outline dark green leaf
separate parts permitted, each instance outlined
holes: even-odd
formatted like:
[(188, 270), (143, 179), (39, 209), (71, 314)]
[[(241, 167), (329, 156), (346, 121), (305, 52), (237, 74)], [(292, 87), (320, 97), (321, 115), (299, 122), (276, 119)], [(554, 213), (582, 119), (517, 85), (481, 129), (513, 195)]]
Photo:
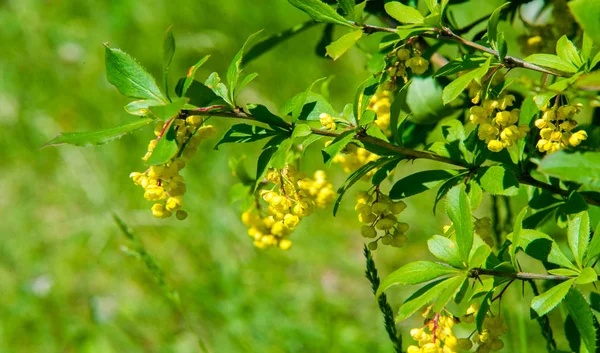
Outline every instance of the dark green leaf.
[(596, 332), (594, 322), (594, 316), (588, 303), (580, 292), (577, 289), (573, 288), (566, 294), (565, 303), (566, 307), (578, 330), (583, 342), (586, 347), (588, 352), (596, 352), (597, 350)]
[(422, 307), (432, 302), (446, 289), (449, 279), (443, 279), (443, 280), (434, 282), (423, 287), (408, 298), (400, 308), (396, 320), (398, 322), (403, 320), (409, 317)]
[(380, 184), (391, 174), (398, 164), (398, 163), (404, 159), (403, 157), (393, 157), (389, 162), (385, 164), (377, 170), (373, 176), (372, 181), (371, 181), (373, 185), (378, 185)]
[(473, 242), (474, 232), (471, 210), (469, 199), (465, 191), (465, 185), (458, 185), (450, 190), (448, 193), (446, 203), (446, 211), (454, 226), (456, 234), (456, 241), (461, 258), (464, 263), (463, 266), (468, 266), (468, 261)]
[(174, 36), (172, 30), (172, 25), (167, 30), (164, 37), (163, 46), (163, 87), (168, 99), (169, 96), (168, 83), (168, 72), (176, 49)]
[(134, 122), (103, 130), (84, 132), (61, 133), (56, 137), (44, 145), (42, 148), (64, 144), (69, 144), (77, 146), (84, 146), (101, 145), (129, 133), (139, 129), (151, 123), (154, 119), (146, 118), (142, 118)]
[(360, 121), (364, 112), (367, 110), (369, 102), (372, 96), (376, 93), (378, 85), (378, 80), (372, 76), (367, 79), (361, 83), (355, 93), (353, 105), (354, 115), (358, 121)]
[(363, 33), (363, 29), (359, 29), (348, 33), (344, 35), (326, 47), (327, 55), (336, 60), (340, 57), (358, 41), (362, 37)]
[(450, 239), (440, 235), (435, 235), (429, 239), (427, 243), (430, 252), (438, 259), (443, 262), (447, 263), (456, 268), (465, 268), (461, 259), (460, 253), (458, 252), (458, 248), (455, 242)]
[(519, 232), (518, 247), (522, 248), (525, 253), (532, 257), (541, 261), (546, 261), (555, 264), (564, 268), (568, 268), (577, 271), (578, 269), (564, 254), (556, 242), (548, 235), (539, 231), (531, 229), (523, 229)]
[(461, 76), (454, 80), (443, 89), (442, 96), (443, 104), (448, 104), (459, 96), (467, 87), (473, 80), (479, 81), (487, 72), (490, 64), (491, 58), (488, 58), (488, 60), (478, 68), (467, 73)]
[(308, 14), (312, 19), (318, 22), (332, 23), (344, 26), (353, 27), (352, 23), (348, 21), (336, 12), (333, 8), (319, 0), (288, 0), (289, 3)]
[(402, 23), (406, 23), (415, 24), (423, 23), (424, 18), (422, 14), (416, 9), (412, 7), (405, 5), (398, 1), (386, 1), (384, 6), (387, 13), (392, 17)]
[(590, 233), (590, 222), (588, 213), (585, 211), (569, 217), (568, 232), (568, 237), (567, 237), (569, 246), (574, 256), (577, 265), (581, 268), (586, 250), (588, 246)]
[(446, 196), (446, 195), (450, 190), (453, 187), (463, 180), (467, 174), (465, 173), (461, 173), (454, 177), (449, 179), (442, 184), (438, 190), (435, 200), (433, 208), (433, 212), (435, 215), (436, 208), (439, 201)]
[(230, 102), (235, 103), (235, 98), (237, 95), (237, 86), (240, 74), (242, 70), (242, 61), (244, 52), (246, 47), (251, 44), (262, 31), (261, 29), (260, 31), (256, 32), (249, 36), (230, 64), (227, 71), (227, 83), (229, 87), (230, 93), (230, 97), (229, 95)]
[(272, 113), (264, 106), (259, 104), (260, 105), (251, 104), (253, 105), (248, 105), (248, 110), (251, 115), (255, 117), (257, 121), (268, 124), (273, 127), (275, 126), (280, 127), (286, 130), (291, 130), (290, 125), (281, 118), (277, 116)]
[(521, 247), (525, 250), (526, 246), (521, 246), (521, 239), (522, 226), (523, 220), (528, 211), (528, 207), (524, 207), (519, 213), (515, 219), (512, 236), (512, 244), (509, 251), (511, 261), (515, 266), (516, 262), (516, 253), (518, 248)]
[(333, 157), (343, 150), (345, 146), (354, 139), (355, 131), (351, 130), (342, 133), (335, 138), (329, 146), (325, 147), (322, 151), (322, 153), (326, 166), (330, 165), (333, 159)]
[(477, 312), (475, 320), (476, 322), (476, 327), (478, 332), (481, 333), (483, 329), (483, 324), (484, 320), (487, 316), (488, 311), (491, 305), (491, 302), (493, 294), (493, 290), (487, 293), (481, 302), (479, 310)]
[(167, 162), (176, 155), (179, 149), (176, 139), (176, 135), (175, 126), (173, 123), (176, 119), (171, 119), (165, 129), (163, 135), (158, 138), (158, 141), (146, 163), (151, 166), (156, 165), (163, 164)]
[[(227, 106), (228, 104), (222, 97), (216, 94), (214, 90), (199, 82), (192, 79), (192, 81), (186, 90), (185, 97), (189, 97), (189, 103), (197, 107), (223, 106)], [(223, 85), (220, 82), (219, 85)]]
[(502, 10), (511, 4), (507, 2), (502, 5), (494, 10), (489, 19), (488, 24), (488, 28), (487, 32), (488, 38), (493, 48), (497, 50), (498, 31), (497, 30), (498, 24)]
[(389, 197), (393, 199), (400, 199), (415, 195), (426, 191), (437, 186), (446, 180), (458, 174), (453, 170), (429, 170), (411, 174), (404, 178), (397, 181), (390, 190)]
[(264, 39), (250, 48), (242, 59), (242, 67), (253, 61), (279, 44), (306, 30), (315, 26), (317, 22), (311, 20), (297, 25), (293, 27), (272, 35)]
[(129, 55), (119, 49), (111, 48), (106, 45), (106, 58), (105, 58), (107, 77), (108, 81), (116, 87), (120, 93), (128, 97), (142, 99), (146, 99), (160, 101), (166, 104), (167, 100), (158, 87), (153, 77), (134, 59)]
[(436, 263), (427, 261), (415, 261), (405, 265), (396, 270), (382, 280), (380, 285), (377, 290), (376, 297), (378, 297), (386, 290), (390, 287), (396, 285), (413, 285), (426, 282), (445, 276), (454, 275), (458, 274), (458, 270), (453, 268)]
[(519, 188), (519, 184), (517, 179), (513, 172), (500, 165), (495, 166), (483, 167), (477, 171), (478, 181), (483, 189), (493, 195), (515, 196), (518, 192)]
[(292, 145), (293, 139), (289, 138), (280, 143), (277, 149), (272, 156), (270, 166), (276, 169), (280, 169), (284, 168), (287, 160), (288, 153)]
[(556, 55), (550, 54), (532, 54), (525, 58), (524, 60), (530, 63), (541, 66), (561, 71), (568, 73), (573, 73), (577, 72), (577, 67), (565, 60)]
[(216, 151), (220, 145), (226, 143), (247, 143), (257, 141), (270, 136), (277, 134), (276, 131), (257, 126), (246, 124), (236, 124), (231, 127), (224, 135), (215, 147)]
[[(301, 113), (298, 117), (298, 120), (308, 120), (319, 121), (319, 117), (321, 113), (326, 113), (336, 118), (338, 114), (328, 101), (320, 95), (311, 91), (307, 96), (307, 97), (302, 107)], [(287, 103), (281, 110), (281, 114), (290, 114), (291, 112), (293, 100)]]

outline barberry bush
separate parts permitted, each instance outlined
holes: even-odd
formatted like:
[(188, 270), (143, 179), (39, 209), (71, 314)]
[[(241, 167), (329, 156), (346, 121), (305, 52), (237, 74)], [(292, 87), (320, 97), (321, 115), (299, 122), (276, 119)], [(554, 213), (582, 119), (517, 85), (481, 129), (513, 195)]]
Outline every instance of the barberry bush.
[[(513, 304), (502, 300), (511, 291), (519, 294), (540, 326), (539, 350), (558, 351), (599, 352), (598, 300), (596, 267), (600, 252), (600, 221), (600, 121), (598, 116), (600, 101), (600, 3), (594, 0), (510, 1), (469, 24), (461, 18), (461, 6), (469, 1), (433, 0), (416, 1), (288, 0), (312, 20), (271, 36), (258, 32), (250, 35), (225, 72), (196, 77), (199, 68), (210, 63), (208, 56), (199, 59), (173, 86), (169, 76), (176, 45), (172, 28), (165, 32), (161, 84), (129, 54), (105, 43), (106, 78), (123, 96), (133, 99), (124, 110), (135, 117), (123, 125), (99, 131), (62, 133), (46, 145), (72, 144), (78, 146), (99, 145), (152, 124), (155, 128), (146, 152), (129, 176), (148, 203), (148, 213), (159, 219), (194, 217), (194, 210), (186, 208), (187, 183), (181, 173), (189, 163), (203, 163), (196, 155), (200, 143), (211, 143), (223, 119), (236, 121), (222, 133), (214, 149), (225, 144), (263, 144), (251, 171), (239, 156), (231, 157), (230, 170), (239, 180), (227, 193), (240, 210), (240, 222), (247, 227), (248, 245), (269, 251), (303, 251), (292, 244), (295, 237), (312, 236), (295, 231), (301, 222), (315, 212), (331, 209), (334, 217), (342, 203), (353, 203), (357, 215), (355, 235), (365, 239), (366, 274), (384, 318), (385, 327), (395, 351), (413, 353), (502, 351), (507, 344), (503, 337), (519, 327), (508, 327), (503, 310)], [(263, 102), (242, 102), (239, 95), (259, 74), (246, 71), (246, 65), (283, 41), (312, 26), (324, 26), (318, 52), (336, 61), (355, 46), (367, 57), (364, 80), (343, 108), (330, 103), (329, 78), (319, 78), (281, 107), (269, 107)], [(418, 242), (431, 256), (404, 264), (381, 279), (372, 256), (380, 247), (390, 246), (401, 259), (407, 242)], [(433, 189), (437, 193), (430, 209), (412, 217), (404, 216), (411, 198)], [(449, 223), (435, 234), (420, 234), (420, 224), (445, 213)], [(416, 286), (411, 295), (395, 303), (387, 298), (397, 286)], [(340, 167), (348, 176), (339, 186), (327, 176), (327, 170)], [(396, 323), (420, 315), (420, 325), (401, 333)], [(430, 160), (429, 168), (418, 171), (407, 167), (418, 160)], [(556, 329), (565, 331), (564, 347), (554, 339)], [(157, 267), (143, 251), (139, 255), (151, 270)], [(306, 155), (318, 149), (323, 160), (317, 163)], [(116, 218), (125, 234), (135, 239), (122, 220)], [(169, 290), (171, 300), (178, 305), (178, 298)]]

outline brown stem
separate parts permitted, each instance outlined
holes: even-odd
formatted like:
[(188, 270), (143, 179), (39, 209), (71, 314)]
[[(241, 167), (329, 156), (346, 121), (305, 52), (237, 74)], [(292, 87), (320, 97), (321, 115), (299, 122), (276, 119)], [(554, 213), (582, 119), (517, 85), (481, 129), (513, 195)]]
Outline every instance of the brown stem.
[[(358, 133), (354, 137), (356, 140), (378, 146), (389, 151), (406, 156), (410, 159), (424, 159), (431, 160), (464, 168), (473, 169), (474, 166), (429, 152), (411, 149), (395, 145), (375, 137), (364, 134)], [(570, 192), (554, 186), (537, 180), (526, 174), (522, 174), (517, 176), (518, 181), (522, 184), (528, 185), (547, 190), (564, 197), (568, 197)], [(209, 111), (207, 112), (201, 112), (201, 115), (228, 118), (242, 119), (246, 120), (257, 121), (256, 117), (241, 111), (231, 112), (215, 112)], [(313, 134), (335, 138), (341, 134), (333, 131), (310, 128)], [(587, 196), (583, 196), (586, 202), (591, 205), (600, 206), (600, 201)], [(181, 114), (185, 116), (188, 115), (197, 115), (200, 113), (196, 110), (183, 110)], [(286, 122), (291, 129), (292, 123)]]

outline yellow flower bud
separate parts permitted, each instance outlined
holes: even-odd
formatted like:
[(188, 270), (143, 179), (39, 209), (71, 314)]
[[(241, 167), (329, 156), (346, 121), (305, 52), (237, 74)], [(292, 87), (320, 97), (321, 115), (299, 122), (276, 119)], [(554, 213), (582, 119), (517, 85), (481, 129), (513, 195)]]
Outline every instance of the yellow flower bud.
[(500, 152), (504, 147), (504, 146), (501, 141), (495, 140), (490, 140), (487, 146), (490, 151), (495, 152)]
[(169, 211), (174, 211), (179, 210), (182, 206), (183, 202), (181, 196), (176, 196), (172, 197), (169, 197), (166, 202), (166, 209)]
[(286, 239), (282, 239), (281, 241), (280, 239), (279, 245), (278, 245), (281, 250), (287, 250), (292, 246), (292, 242), (290, 240)]
[(188, 214), (186, 211), (182, 210), (177, 210), (176, 214), (176, 218), (179, 220), (185, 220), (187, 218)]
[(373, 238), (377, 236), (377, 231), (372, 226), (368, 226), (366, 225), (361, 227), (361, 235), (364, 237), (369, 238)]

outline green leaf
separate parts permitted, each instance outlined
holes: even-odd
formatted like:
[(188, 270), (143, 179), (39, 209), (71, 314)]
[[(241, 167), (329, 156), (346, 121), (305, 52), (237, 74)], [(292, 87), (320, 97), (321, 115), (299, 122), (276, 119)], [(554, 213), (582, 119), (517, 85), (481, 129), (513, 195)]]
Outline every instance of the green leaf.
[(383, 157), (373, 161), (369, 162), (362, 166), (351, 174), (343, 183), (338, 190), (338, 197), (334, 205), (333, 211), (333, 215), (336, 215), (340, 204), (343, 197), (346, 191), (353, 185), (369, 172), (374, 169), (377, 168), (393, 159), (395, 157)]
[(181, 98), (171, 103), (166, 105), (154, 106), (150, 107), (150, 111), (158, 118), (164, 121), (168, 121), (172, 118), (178, 115), (183, 108), (187, 102), (187, 98)]
[(582, 58), (584, 63), (589, 61), (588, 60), (590, 59), (592, 50), (593, 48), (593, 41), (589, 35), (585, 32), (583, 34), (582, 44), (581, 57)]
[(575, 45), (568, 39), (566, 35), (564, 35), (557, 41), (556, 48), (556, 52), (559, 57), (564, 60), (568, 62), (578, 68), (584, 64)]
[(468, 266), (468, 261), (473, 242), (474, 232), (471, 210), (469, 199), (465, 191), (465, 186), (461, 184), (452, 188), (448, 193), (446, 200), (446, 211), (454, 226), (456, 234), (456, 241), (461, 258), (464, 263), (464, 266)]
[(455, 242), (450, 239), (440, 235), (435, 235), (429, 239), (427, 243), (430, 252), (439, 260), (449, 264), (454, 267), (463, 269), (466, 268), (463, 263), (459, 252), (458, 247)]
[(243, 55), (246, 47), (251, 44), (262, 31), (261, 29), (260, 31), (256, 32), (249, 36), (230, 64), (227, 71), (227, 84), (229, 88), (230, 92), (229, 99), (231, 103), (235, 103), (235, 99), (238, 93), (237, 90), (237, 86), (240, 74), (242, 70), (242, 65)]
[(491, 15), (488, 22), (487, 33), (488, 39), (490, 43), (494, 49), (498, 50), (497, 46), (498, 38), (498, 32), (497, 30), (498, 24), (502, 10), (511, 3), (507, 2), (495, 9)]
[(344, 35), (337, 40), (326, 47), (327, 55), (336, 60), (340, 57), (349, 49), (361, 38), (363, 34), (363, 30), (359, 29), (348, 33)]
[(169, 98), (168, 83), (168, 72), (176, 49), (174, 35), (173, 36), (172, 25), (167, 30), (164, 37), (163, 46), (163, 60), (162, 64), (163, 74), (163, 87), (168, 99)]
[(556, 55), (550, 54), (533, 54), (524, 58), (524, 61), (540, 66), (549, 68), (568, 73), (573, 73), (577, 72), (577, 67), (565, 60)]
[(136, 100), (138, 101), (133, 101), (128, 104), (124, 107), (126, 112), (133, 115), (142, 116), (147, 116), (149, 113), (149, 108), (153, 106), (161, 105), (165, 104), (163, 102), (154, 100)]
[(434, 77), (449, 76), (463, 71), (475, 69), (477, 68), (486, 61), (486, 57), (476, 56), (471, 54), (467, 54), (462, 57), (453, 59), (439, 69), (433, 76)]
[(307, 124), (296, 124), (293, 130), (292, 135), (292, 139), (299, 138), (308, 136), (313, 133), (311, 127)]
[(600, 152), (583, 152), (570, 153), (561, 150), (546, 156), (542, 160), (537, 170), (546, 175), (559, 178), (563, 181), (571, 181), (586, 185), (597, 186), (600, 179)]
[(573, 216), (569, 217), (568, 230), (568, 243), (577, 264), (581, 269), (586, 250), (588, 246), (590, 233), (590, 222), (588, 213), (584, 211)]
[(313, 27), (318, 24), (317, 22), (310, 20), (275, 34), (269, 36), (252, 46), (242, 58), (242, 67), (246, 66), (249, 63), (283, 42), (304, 31)]
[(396, 270), (382, 280), (375, 295), (378, 297), (386, 290), (390, 287), (396, 285), (413, 285), (427, 282), (444, 276), (455, 275), (459, 272), (456, 269), (436, 263), (427, 261), (415, 261), (405, 265)]
[(478, 68), (467, 73), (461, 76), (454, 80), (444, 88), (442, 94), (442, 98), (443, 104), (448, 104), (459, 96), (473, 80), (479, 81), (487, 72), (490, 64), (491, 58), (488, 58), (485, 63)]
[(217, 150), (220, 145), (226, 143), (247, 143), (257, 141), (270, 136), (276, 135), (277, 131), (272, 130), (257, 126), (253, 125), (245, 124), (237, 124), (232, 126), (231, 126), (221, 139), (216, 145), (214, 149)]
[(441, 312), (452, 298), (460, 289), (464, 282), (468, 280), (466, 273), (459, 276), (452, 278), (448, 281), (446, 281), (446, 288), (441, 292), (439, 296), (435, 301), (433, 308), (433, 312)]
[(395, 183), (390, 191), (389, 196), (392, 199), (400, 199), (412, 196), (426, 191), (439, 185), (446, 180), (458, 174), (456, 170), (430, 170), (426, 171), (423, 171), (411, 174), (404, 178), (399, 180)]
[[(222, 96), (216, 94), (214, 90), (199, 82), (194, 80), (193, 79), (186, 91), (185, 97), (189, 97), (189, 103), (194, 106), (197, 107), (224, 106), (228, 106), (228, 102), (221, 97)], [(180, 80), (178, 86), (182, 86), (184, 81)], [(220, 82), (219, 85), (224, 85)]]
[(483, 324), (484, 320), (486, 317), (489, 309), (491, 305), (491, 302), (493, 294), (493, 290), (491, 290), (485, 295), (480, 305), (479, 311), (478, 309), (475, 319), (477, 331), (481, 333), (483, 329)]
[(229, 100), (229, 93), (227, 88), (222, 82), (217, 72), (212, 72), (204, 83), (204, 85), (211, 89), (217, 96), (222, 98), (227, 104), (232, 105), (234, 104)]
[(528, 211), (528, 207), (524, 207), (519, 213), (515, 219), (512, 236), (512, 244), (509, 250), (510, 257), (513, 265), (516, 265), (516, 254), (517, 250), (521, 245), (521, 239), (522, 226), (523, 220), (526, 215)]
[(584, 264), (589, 265), (591, 261), (593, 261), (600, 253), (600, 221), (597, 226), (587, 249), (587, 251), (585, 255), (585, 259)]
[[(559, 269), (551, 269), (547, 271), (548, 273), (552, 275), (565, 276), (577, 277), (581, 274), (579, 272), (571, 269), (561, 268), (557, 268)], [(579, 280), (578, 278), (578, 282), (579, 284)]]
[(398, 1), (386, 1), (384, 7), (386, 12), (392, 17), (402, 23), (406, 23), (417, 24), (423, 23), (424, 19), (423, 15), (416, 9), (412, 7), (405, 5)]
[(277, 116), (272, 113), (263, 105), (249, 104), (247, 107), (251, 115), (255, 117), (257, 121), (268, 124), (268, 125), (273, 127), (277, 126), (286, 130), (291, 130), (291, 126), (281, 118)]
[(354, 16), (354, 8), (356, 4), (355, 5), (355, 0), (337, 0), (338, 3), (340, 7), (343, 11), (346, 17), (351, 18), (351, 20)]
[(587, 267), (583, 268), (577, 279), (577, 284), (581, 285), (591, 283), (598, 281), (598, 275), (595, 270), (591, 267)]
[(363, 1), (355, 6), (354, 9), (354, 20), (358, 25), (362, 25), (363, 23), (363, 17), (365, 8), (367, 4), (367, 1)]
[(400, 161), (404, 160), (404, 156), (396, 157), (390, 156), (391, 160), (376, 171), (373, 176), (371, 182), (374, 185), (380, 185), (393, 171), (396, 167)]
[(532, 257), (541, 261), (547, 261), (562, 267), (578, 271), (578, 268), (574, 265), (571, 262), (564, 254), (556, 242), (548, 235), (539, 231), (531, 229), (522, 229), (519, 233), (518, 246), (527, 254)]
[(575, 82), (575, 86), (581, 90), (596, 91), (600, 91), (600, 70), (596, 70), (587, 74), (581, 75)]
[[(305, 91), (294, 96), (291, 100), (287, 102), (281, 110), (283, 114), (291, 114), (292, 118), (292, 122), (295, 123), (301, 116), (303, 112), (305, 104), (309, 104), (313, 102), (307, 102), (307, 101), (315, 84), (326, 79), (327, 78), (323, 77), (314, 81)], [(316, 118), (311, 120), (319, 120), (318, 116), (322, 112), (316, 112)], [(322, 100), (326, 102), (325, 98), (319, 96)], [(319, 104), (314, 104), (315, 108)], [(309, 120), (306, 116), (304, 120)], [(329, 112), (323, 111), (327, 113)], [(333, 110), (333, 108), (330, 109)]]
[(156, 165), (163, 164), (167, 162), (177, 154), (179, 147), (177, 143), (176, 136), (175, 126), (173, 123), (175, 119), (170, 120), (165, 128), (163, 135), (159, 137), (156, 145), (146, 163), (151, 166)]
[(93, 131), (83, 132), (61, 133), (56, 137), (41, 147), (43, 148), (51, 146), (56, 146), (64, 144), (69, 144), (77, 146), (84, 146), (101, 145), (141, 128), (151, 123), (154, 120), (150, 118), (142, 118), (134, 122), (107, 129)]
[(461, 173), (456, 176), (445, 181), (439, 188), (434, 202), (433, 210), (434, 216), (435, 214), (437, 205), (440, 200), (447, 195), (447, 194), (451, 189), (452, 188), (459, 183), (464, 180), (465, 176), (469, 174), (463, 173)]
[(596, 0), (575, 0), (567, 2), (572, 14), (583, 29), (593, 40), (597, 46), (600, 46), (600, 21), (598, 20), (600, 17), (600, 3)]
[(278, 149), (281, 143), (287, 139), (288, 137), (284, 135), (274, 135), (265, 145), (257, 161), (257, 166), (256, 181), (255, 190), (260, 184), (262, 182), (267, 170), (268, 166), (270, 165), (271, 159), (275, 153)]
[(246, 75), (239, 84), (237, 88), (237, 91), (238, 93), (242, 91), (244, 87), (252, 81), (257, 77), (258, 77), (258, 73), (251, 73), (247, 75)]
[(293, 141), (290, 137), (280, 143), (277, 149), (272, 156), (270, 165), (274, 168), (279, 169), (284, 168), (287, 160), (288, 153), (292, 145)]
[(318, 22), (332, 23), (344, 26), (353, 27), (353, 24), (345, 19), (334, 10), (333, 8), (319, 0), (287, 0), (292, 5), (308, 14), (312, 19)]
[(478, 170), (478, 181), (483, 189), (493, 195), (515, 196), (518, 192), (519, 188), (519, 184), (517, 179), (513, 172), (510, 171), (501, 165), (496, 165), (498, 166), (483, 167)]
[(409, 317), (422, 307), (430, 303), (436, 299), (447, 287), (449, 279), (442, 279), (444, 280), (437, 281), (423, 287), (408, 298), (400, 307), (396, 319), (397, 322), (401, 321)]
[(443, 118), (449, 115), (453, 111), (448, 107), (444, 106), (442, 99), (443, 91), (442, 85), (435, 79), (431, 77), (413, 77), (411, 83), (406, 90), (406, 94), (402, 100), (403, 110), (409, 113), (408, 119), (419, 124), (435, 124)]
[(330, 166), (332, 162), (334, 156), (336, 155), (344, 149), (344, 147), (354, 139), (355, 131), (351, 130), (342, 133), (335, 138), (330, 145), (322, 149), (322, 153), (326, 166)]
[(531, 308), (540, 316), (544, 316), (562, 302), (565, 297), (571, 288), (575, 284), (576, 279), (570, 279), (559, 284), (553, 287), (547, 291), (538, 296), (534, 297), (531, 304)]
[(482, 189), (480, 185), (476, 182), (475, 182), (471, 181), (469, 181), (469, 189), (468, 194), (472, 210), (476, 210), (479, 206), (481, 203), (483, 196)]
[(129, 55), (119, 49), (111, 48), (105, 43), (106, 48), (105, 53), (105, 60), (107, 76), (108, 81), (116, 87), (120, 93), (128, 97), (142, 99), (146, 99), (160, 101), (166, 104), (167, 100), (158, 87), (153, 77), (134, 59)]
[(181, 97), (185, 96), (189, 87), (191, 86), (197, 71), (210, 57), (210, 55), (207, 55), (201, 59), (194, 65), (190, 67), (185, 78), (181, 81), (181, 84), (178, 84), (176, 88), (176, 93)]
[(577, 289), (573, 288), (567, 293), (565, 300), (565, 305), (578, 330), (582, 340), (586, 347), (588, 352), (597, 352), (597, 344), (596, 337), (597, 333), (595, 329), (594, 319), (594, 315), (591, 310), (589, 304)]
[(354, 99), (353, 106), (354, 115), (358, 121), (360, 121), (364, 112), (367, 111), (369, 101), (374, 94), (376, 93), (378, 85), (378, 80), (371, 76), (369, 78), (362, 82), (358, 88), (355, 93)]

